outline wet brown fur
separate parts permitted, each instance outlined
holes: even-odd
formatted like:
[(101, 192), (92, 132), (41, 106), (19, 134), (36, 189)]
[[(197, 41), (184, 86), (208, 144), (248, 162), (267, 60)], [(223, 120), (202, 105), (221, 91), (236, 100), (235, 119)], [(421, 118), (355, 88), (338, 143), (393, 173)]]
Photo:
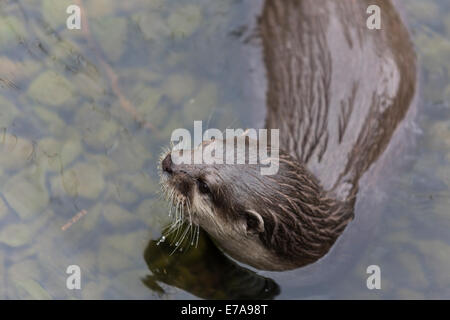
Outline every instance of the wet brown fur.
[[(272, 270), (284, 270), (304, 266), (317, 260), (327, 253), (353, 217), (359, 179), (385, 150), (398, 125), (404, 117), (414, 96), (416, 81), (416, 59), (408, 33), (391, 2), (386, 0), (266, 0), (259, 23), (268, 82), (266, 127), (280, 129), (280, 167), (277, 175), (265, 176), (258, 175), (258, 165), (180, 165), (168, 183), (192, 203), (197, 202), (203, 212), (194, 218), (230, 256), (258, 268)], [(382, 30), (370, 30), (366, 28), (366, 8), (371, 4), (380, 5), (382, 14)], [(209, 184), (209, 195), (201, 195), (198, 189), (198, 180)], [(213, 223), (205, 217), (205, 212), (213, 216)]]

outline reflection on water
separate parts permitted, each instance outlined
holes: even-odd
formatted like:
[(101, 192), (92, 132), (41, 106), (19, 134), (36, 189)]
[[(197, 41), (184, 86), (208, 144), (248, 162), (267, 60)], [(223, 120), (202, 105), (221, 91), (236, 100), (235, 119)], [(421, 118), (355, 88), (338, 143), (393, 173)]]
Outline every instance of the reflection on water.
[(150, 289), (162, 295), (166, 292), (158, 283), (159, 282), (185, 290), (200, 298), (209, 299), (271, 299), (279, 295), (279, 287), (273, 280), (264, 277), (239, 265), (224, 255), (213, 243), (205, 233), (201, 232), (197, 246), (189, 247), (181, 252), (174, 250), (170, 237), (163, 242), (154, 240), (149, 242), (144, 254), (145, 259), (152, 275), (146, 277), (143, 281)]
[[(417, 119), (416, 145), (395, 159), (402, 168), (389, 178), (389, 187), (360, 197), (356, 217), (341, 245), (347, 250), (335, 250), (316, 266), (284, 273), (255, 272), (240, 266), (226, 257), (203, 235), (198, 248), (172, 254), (167, 242), (156, 245), (167, 222), (167, 204), (160, 200), (156, 164), (161, 148), (167, 145), (172, 130), (179, 127), (192, 128), (194, 120), (205, 120), (212, 127), (255, 127), (262, 117), (253, 110), (260, 102), (253, 89), (254, 66), (249, 61), (247, 48), (254, 45), (254, 18), (248, 13), (255, 1), (229, 0), (195, 0), (188, 3), (174, 0), (88, 1), (48, 0), (0, 1), (0, 298), (92, 298), (300, 298), (450, 298), (450, 234), (449, 196), (450, 174), (450, 75), (450, 4), (444, 0), (410, 0), (404, 4), (421, 63), (421, 89)], [(84, 13), (81, 32), (65, 28), (67, 5), (80, 3)], [(366, 286), (366, 267), (372, 264), (380, 265), (382, 272), (382, 291), (369, 291)], [(66, 290), (66, 267), (79, 264), (82, 274), (82, 291)], [(334, 269), (337, 260), (345, 262)]]

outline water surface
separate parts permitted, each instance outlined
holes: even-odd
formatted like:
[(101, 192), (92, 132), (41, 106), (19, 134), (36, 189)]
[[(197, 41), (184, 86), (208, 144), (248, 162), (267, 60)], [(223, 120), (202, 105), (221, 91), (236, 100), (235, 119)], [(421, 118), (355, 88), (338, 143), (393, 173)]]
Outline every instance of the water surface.
[[(210, 126), (221, 129), (253, 127), (261, 124), (261, 99), (264, 81), (257, 83), (258, 45), (254, 2), (239, 0), (197, 0), (188, 2), (171, 0), (137, 0), (123, 1), (8, 0), (0, 2), (0, 298), (63, 299), (120, 299), (228, 298), (232, 297), (305, 299), (312, 298), (450, 298), (450, 192), (450, 84), (450, 4), (443, 0), (409, 0), (403, 4), (419, 58), (421, 72), (417, 115), (414, 120), (413, 145), (405, 146), (405, 152), (396, 156), (395, 175), (389, 174), (389, 181), (361, 196), (357, 206), (355, 222), (349, 226), (345, 242), (354, 252), (338, 272), (329, 276), (318, 274), (315, 266), (284, 273), (256, 272), (243, 268), (225, 257), (203, 236), (197, 248), (174, 253), (168, 242), (157, 244), (162, 230), (169, 220), (167, 204), (160, 199), (157, 166), (159, 154), (168, 143), (172, 130), (181, 127), (193, 129), (193, 120), (202, 120)], [(71, 4), (80, 4), (83, 10), (82, 30), (67, 30), (65, 9)], [(366, 267), (374, 263), (382, 269), (382, 289), (369, 291), (366, 286)], [(82, 290), (66, 289), (66, 268), (73, 263), (81, 267)]]

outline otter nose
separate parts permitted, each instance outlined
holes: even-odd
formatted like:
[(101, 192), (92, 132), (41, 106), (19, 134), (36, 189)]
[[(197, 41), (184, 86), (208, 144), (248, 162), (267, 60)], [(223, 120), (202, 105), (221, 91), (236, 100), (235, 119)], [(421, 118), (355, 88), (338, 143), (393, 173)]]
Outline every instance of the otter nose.
[(169, 154), (163, 159), (162, 163), (162, 167), (163, 171), (164, 171), (170, 174), (173, 172), (172, 169), (172, 163), (171, 154)]

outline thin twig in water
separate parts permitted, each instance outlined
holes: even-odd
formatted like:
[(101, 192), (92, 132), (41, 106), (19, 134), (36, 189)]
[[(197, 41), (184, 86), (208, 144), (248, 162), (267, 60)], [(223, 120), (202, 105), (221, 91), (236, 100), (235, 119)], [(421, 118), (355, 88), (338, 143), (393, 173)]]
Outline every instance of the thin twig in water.
[(68, 229), (72, 224), (76, 222), (85, 215), (87, 214), (87, 211), (83, 209), (79, 212), (70, 220), (63, 226), (61, 228), (62, 231), (64, 231)]

